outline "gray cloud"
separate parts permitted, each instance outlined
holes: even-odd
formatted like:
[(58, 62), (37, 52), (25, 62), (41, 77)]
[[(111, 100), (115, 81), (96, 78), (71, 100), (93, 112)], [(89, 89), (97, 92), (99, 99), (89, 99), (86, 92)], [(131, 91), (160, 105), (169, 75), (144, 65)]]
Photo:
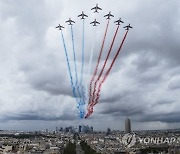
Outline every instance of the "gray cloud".
[[(84, 76), (88, 79), (88, 62), (94, 33), (92, 27), (88, 24), (95, 18), (90, 9), (96, 3), (88, 1), (53, 1), (44, 0), (23, 2), (19, 0), (0, 1), (0, 36), (0, 59), (1, 63), (0, 70), (0, 88), (1, 121), (6, 122), (7, 127), (10, 126), (10, 122), (14, 121), (23, 125), (21, 121), (25, 122), (31, 120), (34, 124), (37, 121), (44, 121), (43, 128), (53, 121), (63, 121), (63, 124), (74, 124), (78, 122), (76, 103), (72, 94), (61, 37), (55, 26), (60, 23), (65, 26), (64, 34), (68, 51), (73, 76), (74, 70), (71, 39), (69, 31), (69, 27), (65, 24), (65, 20), (71, 17), (77, 22), (74, 26), (75, 45), (78, 63), (78, 71), (80, 71), (81, 59), (81, 32), (82, 22), (76, 17), (83, 9), (90, 17), (86, 20), (85, 39), (85, 72)], [(140, 0), (134, 1), (98, 1), (98, 2), (103, 9), (96, 17), (101, 23), (95, 34), (95, 47), (91, 74), (96, 64), (96, 63), (107, 21), (104, 20), (103, 15), (111, 10), (115, 17), (111, 21), (102, 57), (101, 66), (110, 45), (116, 27), (112, 23), (117, 18), (122, 17), (126, 24), (131, 23), (133, 28), (128, 34), (121, 52), (110, 74), (102, 87), (100, 101), (95, 107), (93, 115), (85, 123), (94, 124), (97, 128), (106, 127), (110, 123), (115, 128), (120, 127), (113, 121), (120, 118), (122, 123), (124, 117), (129, 116), (143, 128), (149, 127), (154, 123), (160, 122), (162, 127), (160, 128), (179, 127), (179, 100), (178, 96), (180, 87), (179, 77), (180, 69), (179, 64), (180, 54), (179, 50), (180, 34), (179, 25), (180, 27), (180, 2), (177, 0), (171, 2), (160, 0), (144, 1)], [(125, 33), (121, 27), (111, 55), (107, 65), (109, 65), (118, 47), (123, 34)], [(68, 3), (71, 3), (71, 8)]]
[(15, 114), (4, 116), (6, 117), (2, 120), (18, 120), (16, 121), (21, 120), (37, 120), (46, 121), (50, 121), (65, 120), (75, 120), (75, 119), (74, 115), (67, 114), (63, 114), (63, 116), (59, 117), (49, 117), (51, 116), (45, 117), (42, 115), (41, 116), (36, 113), (32, 114), (34, 113), (28, 113), (30, 114), (26, 113), (21, 113), (23, 114)]

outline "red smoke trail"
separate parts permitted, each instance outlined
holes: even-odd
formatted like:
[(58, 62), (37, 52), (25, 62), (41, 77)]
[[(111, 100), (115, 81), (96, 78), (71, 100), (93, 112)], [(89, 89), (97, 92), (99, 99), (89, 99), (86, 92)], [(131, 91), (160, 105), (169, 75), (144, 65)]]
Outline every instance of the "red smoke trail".
[(96, 99), (94, 103), (90, 105), (88, 112), (85, 117), (86, 118), (88, 118), (93, 112), (93, 108), (98, 102), (100, 96), (100, 92), (102, 84), (103, 84), (111, 70), (118, 55), (121, 50), (122, 47), (128, 33), (128, 30), (127, 30), (124, 37), (118, 50), (109, 68), (105, 74), (104, 78), (103, 79), (100, 83), (98, 88), (97, 95)]
[(109, 21), (108, 19), (108, 21), (105, 32), (102, 44), (98, 59), (96, 67), (94, 73), (90, 82), (89, 93), (89, 103), (87, 104), (91, 104), (92, 98), (92, 93), (91, 95), (92, 91), (92, 84), (96, 75), (98, 68), (102, 53), (105, 41), (105, 39), (106, 37), (109, 24), (110, 19)]
[(97, 97), (95, 101), (95, 104), (92, 105), (94, 105), (97, 104), (100, 96), (100, 92), (102, 84), (103, 84), (110, 72), (114, 64), (115, 60), (116, 60), (118, 55), (119, 55), (120, 52), (124, 42), (128, 33), (128, 29), (127, 32), (126, 32), (124, 37), (118, 50), (110, 66), (103, 79), (100, 83), (99, 87), (98, 88)]
[(96, 81), (95, 81), (93, 94), (92, 101), (93, 103), (95, 98), (96, 88), (97, 84), (100, 79), (103, 72), (107, 63), (109, 57), (112, 50), (113, 45), (116, 37), (117, 35), (117, 33), (119, 29), (119, 25), (118, 25), (113, 38), (112, 42), (107, 55), (104, 63), (101, 71)]

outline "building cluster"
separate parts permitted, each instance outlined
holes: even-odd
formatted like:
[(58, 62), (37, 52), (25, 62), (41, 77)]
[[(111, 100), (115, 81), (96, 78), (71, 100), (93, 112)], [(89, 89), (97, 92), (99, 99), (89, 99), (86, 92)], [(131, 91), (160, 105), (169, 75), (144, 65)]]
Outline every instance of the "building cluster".
[(153, 153), (162, 154), (180, 154), (180, 129), (175, 130), (151, 131), (137, 131), (131, 132), (131, 126), (130, 119), (127, 118), (125, 121), (125, 131), (112, 131), (108, 127), (106, 132), (100, 132), (94, 131), (92, 126), (85, 125), (81, 125), (77, 128), (71, 127), (73, 126), (63, 128), (58, 126), (54, 131), (51, 132), (47, 129), (44, 131), (27, 132), (7, 131), (0, 131), (0, 154), (9, 153), (17, 153), (22, 154), (20, 153), (27, 154), (32, 153), (39, 154), (37, 153), (52, 154), (63, 154), (66, 147), (67, 149), (70, 142), (76, 144), (76, 151), (81, 151), (81, 142), (84, 141), (93, 149), (98, 153), (105, 154), (155, 154)]
[[(123, 139), (126, 133), (125, 132), (117, 131), (111, 131), (109, 135), (109, 128), (106, 133), (104, 132), (88, 134), (80, 134), (80, 136), (81, 140), (85, 140), (86, 143), (93, 149), (97, 152), (99, 153), (106, 154), (128, 154), (126, 153), (133, 154), (147, 154), (145, 153), (153, 154), (155, 151), (160, 154), (180, 154), (180, 131), (176, 132), (170, 131), (138, 131), (134, 132), (136, 140), (135, 141), (131, 146), (130, 143), (132, 141), (132, 137), (129, 141), (125, 142), (127, 143), (126, 145)], [(173, 140), (174, 138), (173, 142), (174, 143), (169, 143)]]
[(91, 127), (87, 125), (79, 125), (79, 127), (78, 132), (81, 133), (93, 133), (93, 127), (91, 125)]
[(4, 154), (5, 153), (11, 153), (28, 154), (32, 153), (39, 154), (37, 153), (52, 154), (63, 154), (63, 152), (66, 147), (69, 143), (70, 142), (74, 143), (74, 134), (69, 132), (67, 133), (62, 132), (60, 133), (56, 133), (52, 132), (51, 134), (49, 131), (47, 135), (47, 132), (23, 132), (17, 133), (10, 131), (6, 132), (2, 131), (0, 133), (0, 153)]

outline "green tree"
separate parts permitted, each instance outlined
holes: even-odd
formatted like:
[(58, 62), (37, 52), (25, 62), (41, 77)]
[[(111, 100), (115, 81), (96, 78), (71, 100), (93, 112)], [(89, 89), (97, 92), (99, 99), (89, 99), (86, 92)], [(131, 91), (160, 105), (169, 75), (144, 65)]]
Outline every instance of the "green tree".
[(101, 154), (99, 153), (98, 153), (88, 145), (87, 144), (87, 143), (83, 141), (82, 140), (80, 144), (85, 154)]
[(70, 142), (66, 148), (64, 150), (64, 154), (76, 154), (76, 148), (75, 144), (74, 144)]

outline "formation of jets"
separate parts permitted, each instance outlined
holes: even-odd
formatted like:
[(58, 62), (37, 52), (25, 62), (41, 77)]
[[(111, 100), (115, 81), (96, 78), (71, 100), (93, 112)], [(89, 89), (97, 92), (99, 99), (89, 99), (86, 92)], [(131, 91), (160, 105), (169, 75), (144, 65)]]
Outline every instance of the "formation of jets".
[[(95, 13), (99, 13), (98, 10), (102, 10), (103, 9), (99, 7), (97, 3), (96, 6), (90, 9), (95, 11), (93, 12)], [(79, 19), (83, 19), (84, 21), (85, 17), (88, 17), (88, 15), (87, 15), (82, 11), (82, 13), (77, 16), (81, 18)], [(113, 16), (115, 15), (111, 14), (111, 11), (107, 14), (103, 16), (107, 18), (105, 19), (109, 19), (109, 21), (111, 17), (115, 17)], [(75, 21), (71, 20), (71, 19), (70, 17), (68, 21), (67, 19), (66, 23), (69, 23), (67, 24), (72, 26)], [(93, 25), (94, 26), (98, 26), (96, 25), (101, 23), (99, 22), (95, 19), (95, 20), (89, 23)], [(121, 19), (120, 17), (119, 20), (114, 21), (115, 24), (116, 22), (116, 25), (121, 25), (119, 24), (124, 23)], [(125, 28), (125, 30), (130, 30), (128, 29), (133, 28), (130, 24), (122, 28)], [(57, 29), (62, 30), (62, 28), (65, 28), (59, 24), (57, 27), (54, 28), (59, 28)]]

